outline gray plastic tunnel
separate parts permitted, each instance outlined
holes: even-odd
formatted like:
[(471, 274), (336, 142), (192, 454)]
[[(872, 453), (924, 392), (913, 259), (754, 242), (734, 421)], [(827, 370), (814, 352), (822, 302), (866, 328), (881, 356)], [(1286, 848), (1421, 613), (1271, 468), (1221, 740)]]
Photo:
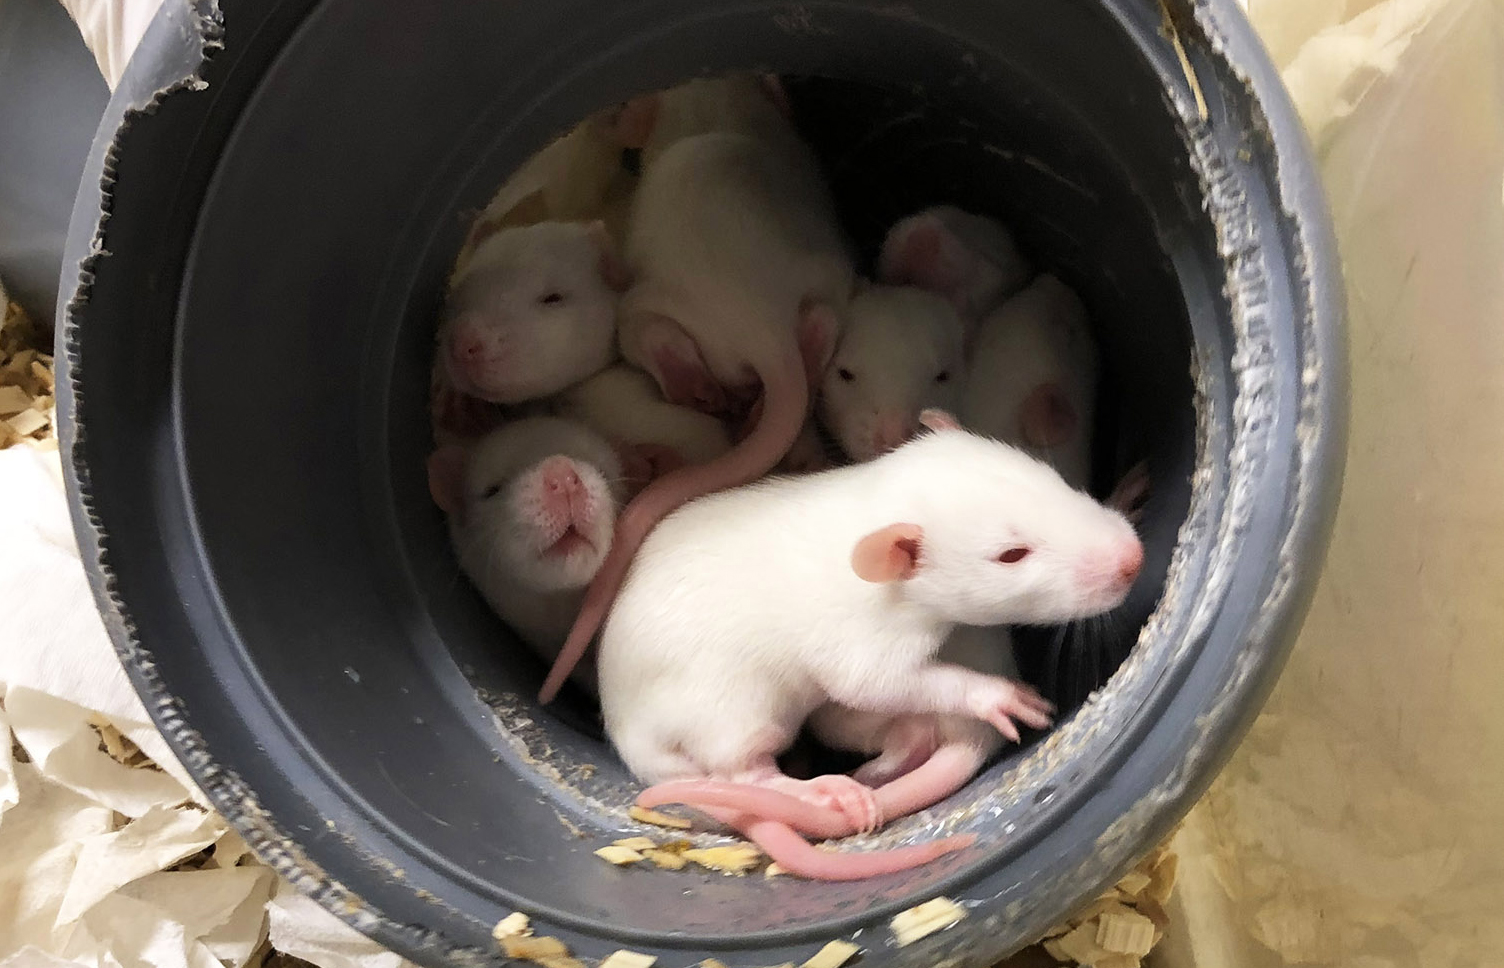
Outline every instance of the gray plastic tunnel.
[[(165, 5), (104, 116), (72, 217), (59, 331), (64, 452), (78, 534), (106, 623), (147, 705), (199, 782), (263, 858), (350, 923), (431, 966), (500, 960), (489, 928), (515, 909), (588, 960), (627, 946), (674, 968), (714, 956), (737, 968), (802, 961), (832, 937), (856, 938), (868, 964), (983, 964), (1032, 940), (1163, 837), (1204, 788), (1273, 685), (1321, 560), (1341, 474), (1346, 392), (1339, 269), (1308, 146), (1274, 73), (1233, 0), (1173, 4), (1173, 29), (1152, 0), (658, 1), (545, 3), (201, 0)], [(592, 110), (697, 74), (739, 67), (785, 75), (799, 121), (825, 162), (850, 231), (869, 254), (887, 223), (926, 204), (950, 202), (1004, 217), (1034, 257), (1082, 293), (1099, 331), (1106, 377), (1096, 445), (1103, 481), (1146, 457), (1155, 488), (1143, 522), (1147, 570), (1109, 637), (1032, 636), (1023, 671), (1072, 712), (1050, 735), (1005, 757), (945, 805), (872, 838), (882, 844), (971, 830), (976, 846), (910, 873), (843, 885), (610, 868), (591, 851), (637, 829), (624, 811), (636, 789), (580, 703), (540, 709), (531, 702), (542, 672), (460, 578), (425, 487), (427, 369), (443, 279), (472, 216), (523, 158)], [(968, 906), (968, 919), (911, 947), (896, 948), (884, 922), (898, 911), (942, 893)]]

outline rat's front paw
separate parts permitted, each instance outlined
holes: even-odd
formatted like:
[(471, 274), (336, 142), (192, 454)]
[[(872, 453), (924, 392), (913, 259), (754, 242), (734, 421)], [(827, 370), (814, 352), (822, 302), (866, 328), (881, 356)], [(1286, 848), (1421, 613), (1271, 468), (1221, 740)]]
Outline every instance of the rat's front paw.
[(1004, 736), (1016, 743), (1021, 739), (1013, 720), (1017, 720), (1037, 729), (1045, 729), (1051, 725), (1050, 713), (1054, 710), (1054, 706), (1027, 685), (996, 677), (977, 692), (973, 702), (973, 713), (977, 718), (990, 723)]

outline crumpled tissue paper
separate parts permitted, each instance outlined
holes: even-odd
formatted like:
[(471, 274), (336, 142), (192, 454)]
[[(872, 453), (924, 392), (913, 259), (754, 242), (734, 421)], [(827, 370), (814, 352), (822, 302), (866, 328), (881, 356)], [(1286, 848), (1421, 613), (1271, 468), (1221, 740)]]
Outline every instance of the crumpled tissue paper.
[(261, 965), (274, 950), (326, 968), (406, 968), (409, 963), (363, 936), (296, 891), (255, 859), (239, 836), (213, 811), (157, 731), (124, 674), (96, 610), (72, 534), (57, 452), (16, 446), (0, 451), (0, 784), (0, 968), (243, 968)]

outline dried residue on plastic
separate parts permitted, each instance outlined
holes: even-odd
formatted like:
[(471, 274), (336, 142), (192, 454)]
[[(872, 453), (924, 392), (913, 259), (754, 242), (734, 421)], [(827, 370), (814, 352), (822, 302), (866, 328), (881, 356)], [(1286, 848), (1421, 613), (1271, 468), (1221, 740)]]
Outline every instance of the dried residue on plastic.
[[(79, 354), (76, 329), (89, 303), (100, 264), (111, 255), (107, 243), (118, 159), (138, 122), (155, 114), (167, 98), (203, 92), (210, 86), (202, 71), (216, 51), (223, 49), (223, 18), (216, 0), (194, 0), (189, 5), (165, 5), (152, 29), (177, 28), (181, 61), (165, 69), (170, 75), (153, 80), (151, 92), (124, 108), (109, 146), (105, 147), (99, 190), (99, 212), (87, 255), (80, 261), (74, 293), (68, 302), (62, 344), (69, 385), (71, 418), (62, 425), (69, 485), (76, 492), (74, 524), (82, 555), (93, 563), (88, 577), (108, 635), (159, 728), (217, 809), (270, 868), (351, 926), (366, 933), (378, 927), (389, 935), (403, 936), (417, 948), (445, 944), (439, 935), (413, 926), (394, 923), (377, 915), (365, 900), (336, 880), (311, 859), (280, 829), (239, 776), (217, 764), (200, 734), (187, 724), (181, 701), (166, 688), (151, 652), (141, 645), (138, 631), (119, 593), (110, 563), (109, 537), (96, 510), (94, 491), (85, 457), (88, 406), (87, 365)], [(476, 949), (449, 947), (445, 949), (451, 961), (479, 966), (491, 962), (492, 956)]]

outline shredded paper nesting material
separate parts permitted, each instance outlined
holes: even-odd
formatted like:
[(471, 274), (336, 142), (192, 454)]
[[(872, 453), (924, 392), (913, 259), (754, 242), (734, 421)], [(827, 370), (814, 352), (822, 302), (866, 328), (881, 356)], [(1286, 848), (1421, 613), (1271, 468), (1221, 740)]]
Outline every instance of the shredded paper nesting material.
[(56, 448), (52, 358), (46, 350), (50, 348), (41, 329), (16, 305), (5, 300), (3, 289), (0, 289), (0, 303), (5, 314), (0, 324), (0, 449), (22, 442), (45, 450)]
[[(52, 420), (52, 372), (43, 331), (12, 306), (0, 331), (0, 405), (0, 455), (0, 858), (0, 968), (262, 968), (292, 968), (298, 959), (326, 968), (406, 968), (407, 964), (291, 889), (251, 855), (241, 838), (210, 809), (152, 723), (122, 671), (95, 607), (71, 532)], [(44, 422), (17, 435), (13, 413), (39, 413)]]

